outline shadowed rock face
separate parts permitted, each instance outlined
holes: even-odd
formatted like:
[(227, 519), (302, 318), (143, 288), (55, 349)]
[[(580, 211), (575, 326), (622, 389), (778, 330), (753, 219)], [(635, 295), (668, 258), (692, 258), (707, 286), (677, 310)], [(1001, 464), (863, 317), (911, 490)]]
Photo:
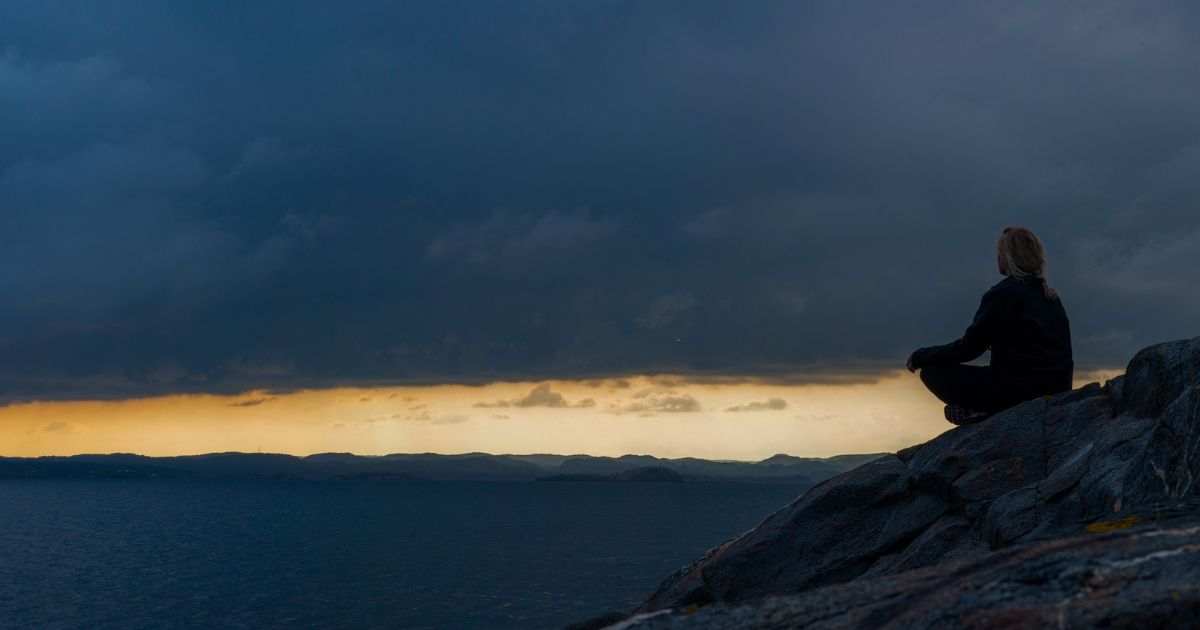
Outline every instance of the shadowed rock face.
[[(1200, 464), (1200, 337), (1151, 346), (1136, 354), (1121, 377), (1047, 398), (1027, 401), (977, 424), (953, 428), (931, 441), (879, 459), (820, 483), (749, 531), (713, 549), (666, 578), (635, 612), (640, 613), (718, 603), (733, 603), (839, 585), (812, 593), (875, 593), (866, 599), (920, 586), (925, 588), (952, 575), (946, 567), (972, 567), (973, 576), (999, 571), (992, 579), (1002, 579), (1020, 553), (1053, 554), (1096, 554), (1119, 564), (1151, 550), (1167, 538), (1125, 533), (1067, 543), (1065, 538), (1081, 534), (1083, 523), (1194, 505)], [(1175, 534), (1182, 558), (1200, 574), (1200, 518)], [(1173, 599), (1181, 609), (1200, 603), (1199, 575), (1191, 575), (1191, 586)], [(988, 623), (1000, 625), (1025, 620), (1005, 618), (1002, 609)], [(757, 603), (750, 607), (789, 606), (810, 609), (795, 601), (788, 604)], [(639, 623), (668, 624), (671, 614)], [(792, 620), (809, 626), (815, 619), (800, 615)], [(841, 623), (868, 622), (846, 618)]]
[[(622, 626), (629, 629), (830, 628), (902, 628), (906, 630), (967, 627), (976, 628), (1046, 627), (1185, 628), (1200, 624), (1200, 516), (1194, 503), (1189, 514), (1180, 516), (1144, 515), (1145, 524), (1113, 533), (1096, 533), (1020, 544), (976, 558), (947, 561), (933, 567), (884, 576), (862, 578), (793, 595), (769, 597), (737, 605), (716, 605), (693, 610), (662, 610), (631, 619)], [(1131, 521), (1121, 520), (1109, 526), (1122, 527)]]

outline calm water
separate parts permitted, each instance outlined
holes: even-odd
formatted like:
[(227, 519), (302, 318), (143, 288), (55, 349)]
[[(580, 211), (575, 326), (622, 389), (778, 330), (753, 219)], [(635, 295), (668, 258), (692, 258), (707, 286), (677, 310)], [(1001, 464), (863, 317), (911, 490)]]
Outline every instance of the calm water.
[(0, 480), (0, 626), (120, 628), (197, 626), (226, 627), (296, 626), (442, 628), (553, 628), (631, 606), (657, 584), (660, 578), (710, 547), (750, 527), (798, 494), (794, 485), (382, 481), (378, 482), (83, 480)]

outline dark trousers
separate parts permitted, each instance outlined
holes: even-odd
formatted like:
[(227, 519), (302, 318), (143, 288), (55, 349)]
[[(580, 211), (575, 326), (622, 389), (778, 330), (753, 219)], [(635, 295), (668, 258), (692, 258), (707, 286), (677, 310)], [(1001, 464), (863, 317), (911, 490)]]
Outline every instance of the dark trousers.
[(932, 393), (946, 404), (956, 404), (970, 409), (990, 412), (1005, 409), (1025, 400), (1036, 398), (1039, 394), (1024, 387), (1020, 387), (992, 373), (991, 367), (955, 364), (951, 365), (927, 365), (920, 370), (920, 377), (922, 381)]

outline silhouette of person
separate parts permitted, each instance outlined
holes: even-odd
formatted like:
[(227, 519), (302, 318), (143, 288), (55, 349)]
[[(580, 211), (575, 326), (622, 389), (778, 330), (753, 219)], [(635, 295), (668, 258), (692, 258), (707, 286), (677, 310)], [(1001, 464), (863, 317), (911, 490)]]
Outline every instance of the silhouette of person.
[[(1071, 390), (1074, 369), (1069, 323), (1061, 298), (1044, 277), (1045, 260), (1044, 247), (1034, 232), (1022, 226), (1008, 226), (997, 238), (997, 265), (1004, 278), (985, 292), (974, 318), (962, 337), (948, 344), (919, 348), (909, 355), (905, 365), (911, 373), (920, 370), (920, 378), (927, 388), (945, 404), (945, 418), (956, 425), (980, 420), (997, 411), (1036, 397)], [(989, 366), (962, 365), (979, 357), (990, 348), (991, 353)]]

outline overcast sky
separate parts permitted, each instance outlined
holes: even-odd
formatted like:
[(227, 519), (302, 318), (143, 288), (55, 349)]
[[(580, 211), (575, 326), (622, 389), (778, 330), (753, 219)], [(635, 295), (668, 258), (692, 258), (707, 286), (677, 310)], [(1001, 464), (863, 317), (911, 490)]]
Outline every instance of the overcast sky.
[(1071, 318), (1077, 368), (1121, 367), (1144, 344), (1200, 334), (1200, 28), (1200, 5), (1190, 2), (501, 2), (11, 2), (0, 4), (0, 400), (115, 398), (165, 393), (662, 374), (769, 377), (791, 382), (867, 379), (900, 366), (911, 349), (957, 338), (996, 275), (995, 234), (1010, 222), (1032, 226), (1048, 245), (1048, 273)]

